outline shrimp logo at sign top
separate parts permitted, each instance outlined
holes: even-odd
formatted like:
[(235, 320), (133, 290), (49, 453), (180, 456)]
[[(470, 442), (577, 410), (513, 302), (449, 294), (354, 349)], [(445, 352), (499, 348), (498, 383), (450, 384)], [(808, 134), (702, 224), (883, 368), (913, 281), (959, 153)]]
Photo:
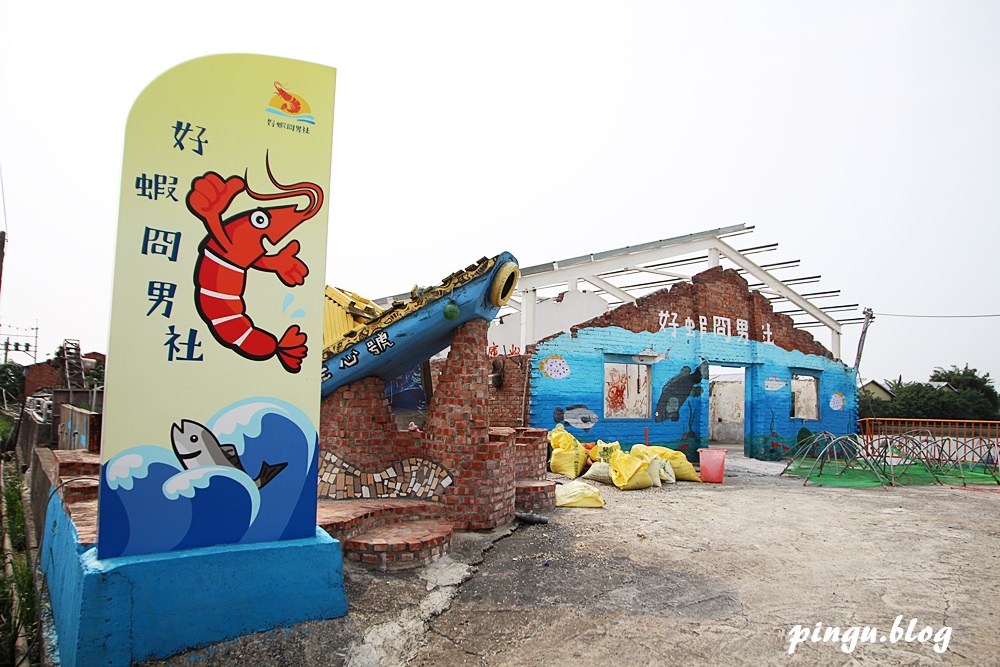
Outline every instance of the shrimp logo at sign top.
[(269, 113), (304, 123), (315, 124), (315, 118), (311, 113), (311, 108), (307, 101), (299, 95), (288, 91), (281, 82), (275, 81), (274, 86), (276, 92), (272, 97), (266, 110)]

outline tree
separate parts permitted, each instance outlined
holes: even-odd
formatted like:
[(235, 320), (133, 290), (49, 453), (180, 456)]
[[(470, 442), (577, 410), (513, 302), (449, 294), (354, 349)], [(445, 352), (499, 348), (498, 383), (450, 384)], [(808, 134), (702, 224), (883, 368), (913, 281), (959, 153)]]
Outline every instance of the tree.
[(19, 397), (23, 393), (25, 377), (25, 370), (23, 366), (13, 361), (8, 361), (0, 364), (0, 387), (8, 396), (15, 397)]
[(998, 411), (1000, 400), (988, 374), (980, 376), (978, 372), (966, 365), (963, 370), (953, 365), (950, 370), (936, 369), (930, 378), (930, 382), (947, 382), (954, 391), (945, 388), (939, 389), (928, 383), (914, 382), (904, 382), (901, 377), (893, 381), (886, 381), (887, 386), (894, 392), (894, 398), (889, 401), (871, 399), (859, 400), (859, 409), (861, 417), (938, 420), (957, 420), (990, 421), (1000, 418)]
[[(931, 381), (942, 382), (947, 382), (960, 394), (967, 391), (982, 395), (988, 403), (992, 410), (990, 419), (996, 419), (1000, 414), (1000, 396), (996, 390), (988, 373), (980, 376), (977, 370), (969, 367), (967, 363), (962, 370), (953, 364), (949, 370), (945, 370), (939, 367), (934, 370), (930, 378)], [(971, 397), (966, 397), (966, 401), (977, 402)]]
[(897, 393), (899, 390), (907, 385), (913, 383), (903, 381), (902, 377), (900, 374), (897, 379), (893, 380), (886, 380), (885, 385), (893, 394)]
[(103, 388), (104, 384), (104, 375), (105, 369), (104, 362), (98, 359), (92, 369), (86, 371), (85, 376), (85, 380), (87, 388)]

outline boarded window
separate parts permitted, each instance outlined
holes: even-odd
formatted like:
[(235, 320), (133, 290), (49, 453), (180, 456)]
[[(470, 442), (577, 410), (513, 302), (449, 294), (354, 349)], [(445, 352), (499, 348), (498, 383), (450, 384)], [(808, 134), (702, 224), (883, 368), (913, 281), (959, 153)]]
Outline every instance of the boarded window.
[(796, 419), (813, 420), (819, 420), (819, 407), (818, 378), (808, 375), (793, 374), (792, 379), (792, 396), (791, 417)]
[(648, 419), (650, 415), (650, 366), (642, 364), (605, 363), (604, 372), (604, 418), (633, 419)]

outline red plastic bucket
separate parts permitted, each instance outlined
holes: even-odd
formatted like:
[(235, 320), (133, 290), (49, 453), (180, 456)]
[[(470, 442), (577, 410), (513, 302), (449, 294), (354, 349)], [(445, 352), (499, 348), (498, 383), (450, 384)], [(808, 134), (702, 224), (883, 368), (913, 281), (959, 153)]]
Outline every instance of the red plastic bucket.
[(717, 449), (703, 448), (698, 450), (699, 454), (700, 470), (700, 476), (703, 482), (716, 483), (722, 483), (724, 478), (725, 458), (726, 450), (722, 449)]

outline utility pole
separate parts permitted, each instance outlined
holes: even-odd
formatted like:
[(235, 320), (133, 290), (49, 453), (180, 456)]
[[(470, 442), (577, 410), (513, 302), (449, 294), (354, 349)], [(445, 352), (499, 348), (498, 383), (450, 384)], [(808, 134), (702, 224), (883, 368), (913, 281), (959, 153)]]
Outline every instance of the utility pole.
[(863, 350), (866, 334), (870, 324), (874, 319), (873, 311), (870, 307), (866, 307), (863, 311), (864, 319), (862, 330), (860, 335), (854, 368), (858, 371)]
[(3, 267), (4, 255), (6, 240), (6, 232), (0, 229), (0, 286), (2, 286), (2, 277)]

